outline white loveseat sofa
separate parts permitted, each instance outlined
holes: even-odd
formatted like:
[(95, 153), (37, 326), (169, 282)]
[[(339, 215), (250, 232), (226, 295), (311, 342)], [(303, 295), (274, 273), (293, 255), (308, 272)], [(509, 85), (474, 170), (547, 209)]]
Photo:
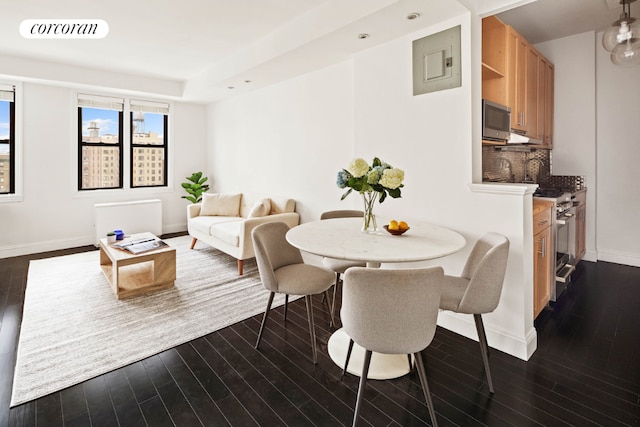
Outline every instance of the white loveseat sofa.
[(238, 267), (238, 274), (243, 275), (243, 260), (255, 257), (251, 234), (253, 228), (264, 223), (277, 221), (286, 223), (290, 228), (299, 224), (299, 215), (295, 210), (296, 201), (292, 199), (255, 193), (221, 194), (215, 194), (204, 193), (202, 203), (187, 205), (187, 217), (188, 233), (193, 237), (191, 250), (199, 240), (236, 258)]

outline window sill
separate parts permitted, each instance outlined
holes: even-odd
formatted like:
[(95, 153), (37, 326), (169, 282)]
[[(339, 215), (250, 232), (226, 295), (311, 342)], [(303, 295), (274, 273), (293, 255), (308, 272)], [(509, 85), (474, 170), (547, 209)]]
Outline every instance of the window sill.
[(174, 191), (172, 187), (142, 187), (140, 188), (107, 189), (85, 190), (75, 190), (74, 198), (84, 199), (91, 198), (102, 198), (106, 196), (119, 196), (128, 195), (126, 196), (141, 194), (164, 194), (173, 193)]
[(24, 200), (23, 199), (22, 195), (14, 194), (1, 194), (0, 197), (0, 203), (14, 203), (21, 202)]

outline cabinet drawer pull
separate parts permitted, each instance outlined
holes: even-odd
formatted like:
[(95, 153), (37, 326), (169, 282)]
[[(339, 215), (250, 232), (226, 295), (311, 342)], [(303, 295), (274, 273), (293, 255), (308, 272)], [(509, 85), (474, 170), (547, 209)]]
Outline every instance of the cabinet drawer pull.
[(538, 244), (539, 242), (541, 245), (539, 251), (538, 249), (538, 253), (544, 258), (546, 257), (546, 236), (544, 237), (541, 238), (543, 239), (538, 240)]

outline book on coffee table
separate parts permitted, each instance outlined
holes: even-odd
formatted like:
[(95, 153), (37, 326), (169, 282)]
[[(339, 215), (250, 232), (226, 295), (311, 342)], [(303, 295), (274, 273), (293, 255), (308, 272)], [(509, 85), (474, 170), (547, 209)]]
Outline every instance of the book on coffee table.
[(134, 254), (138, 254), (162, 248), (168, 246), (165, 242), (159, 239), (147, 238), (145, 239), (133, 240), (114, 244), (113, 247), (125, 250)]

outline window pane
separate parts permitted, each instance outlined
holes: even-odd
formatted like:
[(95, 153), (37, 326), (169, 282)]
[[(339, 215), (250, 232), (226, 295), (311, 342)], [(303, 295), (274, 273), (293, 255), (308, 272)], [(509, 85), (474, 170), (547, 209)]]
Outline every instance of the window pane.
[(167, 151), (167, 124), (168, 118), (166, 114), (143, 111), (131, 111), (131, 140), (132, 146), (131, 159), (131, 181), (133, 187), (156, 186), (166, 186)]
[(0, 193), (11, 193), (11, 179), (12, 175), (11, 164), (11, 150), (12, 146), (11, 135), (11, 128), (12, 126), (10, 110), (11, 104), (9, 101), (0, 101)]
[(118, 147), (82, 146), (82, 189), (99, 188), (113, 188), (119, 186), (119, 159), (120, 151)]
[(142, 155), (152, 155), (161, 161), (153, 162), (136, 163), (133, 169), (133, 181), (136, 186), (158, 186), (165, 185), (164, 178), (165, 174), (164, 167), (164, 148), (140, 147), (133, 147), (134, 157)]
[(122, 130), (122, 115), (121, 111), (86, 107), (79, 107), (79, 116), (81, 121), (80, 150), (80, 178), (79, 182), (81, 190), (107, 188), (121, 188), (122, 184), (120, 167), (122, 154), (120, 137)]
[(165, 145), (164, 133), (165, 135), (164, 119), (165, 115), (145, 112), (132, 112), (133, 144), (158, 145)]
[(118, 144), (119, 140), (118, 136), (119, 132), (119, 112), (115, 110), (108, 110), (92, 108), (82, 108), (82, 143), (95, 143)]

